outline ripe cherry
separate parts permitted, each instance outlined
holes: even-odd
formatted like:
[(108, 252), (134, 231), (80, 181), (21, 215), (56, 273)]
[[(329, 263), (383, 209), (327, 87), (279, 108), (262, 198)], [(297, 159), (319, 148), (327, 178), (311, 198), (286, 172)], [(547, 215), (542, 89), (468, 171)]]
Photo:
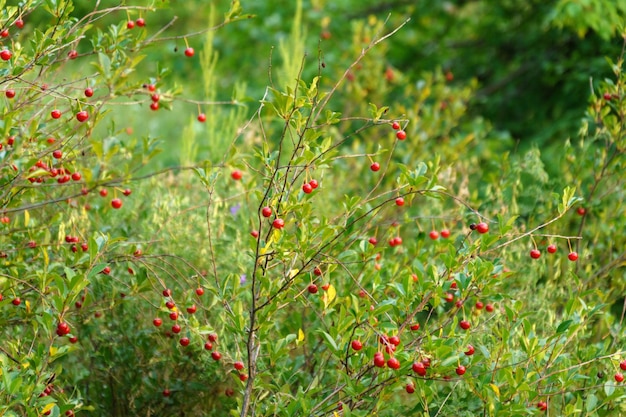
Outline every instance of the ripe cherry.
[(307, 289), (310, 294), (316, 294), (318, 291), (318, 289), (317, 285), (312, 283), (312, 284), (309, 285)]
[(216, 342), (218, 337), (217, 334), (213, 333), (212, 333), (208, 335), (208, 339), (209, 341), (214, 343), (215, 342)]
[(16, 94), (14, 89), (7, 89), (5, 92), (6, 97), (10, 99), (14, 98)]
[(203, 123), (204, 122), (205, 122), (207, 117), (206, 116), (204, 113), (200, 113), (197, 118), (198, 121)]
[(5, 38), (9, 36), (9, 30), (5, 28), (1, 31), (0, 32), (0, 37), (1, 37)]
[(413, 371), (419, 375), (420, 376), (425, 376), (426, 374), (426, 367), (423, 362), (414, 362), (412, 366)]
[(459, 325), (462, 329), (467, 330), (471, 327), (471, 325), (468, 320), (463, 320), (459, 322)]
[(51, 111), (51, 117), (55, 119), (59, 119), (61, 116), (61, 112), (58, 110), (56, 109)]
[(278, 218), (274, 220), (272, 224), (274, 228), (278, 229), (282, 229), (283, 228), (285, 224), (284, 220)]
[(385, 366), (385, 360), (382, 352), (376, 352), (374, 355), (374, 365), (381, 368)]
[(71, 50), (68, 54), (68, 58), (71, 59), (76, 59), (78, 56), (78, 52), (75, 50)]
[(361, 342), (358, 340), (353, 340), (351, 343), (351, 345), (352, 349), (356, 351), (360, 351), (362, 348), (362, 342)]
[(192, 306), (187, 307), (186, 311), (190, 314), (194, 314), (197, 310), (197, 308), (195, 304), (191, 305)]
[(117, 198), (116, 198), (111, 201), (111, 205), (114, 209), (118, 209), (121, 208), (123, 203), (122, 203), (121, 199)]
[(555, 253), (557, 250), (557, 249), (556, 245), (552, 244), (547, 247), (547, 252), (551, 254)]
[(416, 323), (412, 325), (411, 324), (410, 328), (412, 331), (416, 331), (420, 329), (420, 324), (418, 323)]
[(396, 370), (400, 368), (400, 363), (398, 359), (394, 357), (391, 357), (387, 362), (387, 366), (392, 369)]
[(486, 311), (489, 312), (493, 312), (494, 310), (494, 306), (491, 304), (487, 304), (485, 307)]
[(429, 233), (429, 237), (433, 240), (437, 240), (439, 237), (439, 233), (436, 231), (434, 230)]
[(257, 230), (252, 230), (250, 233), (251, 236), (255, 238), (258, 238), (259, 234), (259, 231)]
[(270, 217), (272, 214), (272, 210), (270, 207), (266, 206), (267, 207), (263, 207), (261, 211), (262, 216), (268, 218), (266, 217)]
[(415, 387), (412, 383), (408, 383), (405, 387), (406, 392), (410, 394), (414, 393), (415, 391)]
[(578, 253), (574, 251), (573, 251), (568, 254), (568, 259), (571, 261), (576, 261), (578, 258)]
[(109, 275), (111, 271), (111, 268), (109, 266), (105, 266), (101, 272), (102, 274)]
[(155, 318), (153, 321), (154, 326), (159, 327), (162, 325), (162, 319), (158, 318)]
[(455, 370), (456, 374), (460, 376), (465, 374), (466, 370), (466, 369), (463, 365), (459, 365)]
[(89, 117), (89, 115), (87, 111), (81, 111), (76, 114), (76, 119), (81, 123), (86, 121)]
[(184, 337), (180, 339), (179, 343), (184, 347), (188, 346), (190, 343), (190, 339), (186, 337)]
[(442, 238), (448, 238), (450, 235), (450, 230), (448, 229), (442, 229), (440, 233)]
[(15, 26), (21, 29), (24, 27), (24, 22), (21, 18), (19, 19), (18, 19), (14, 22)]
[(184, 52), (184, 54), (188, 57), (193, 57), (195, 53), (194, 49), (190, 47), (187, 47)]
[(376, 245), (377, 243), (377, 239), (374, 237), (370, 237), (368, 240), (369, 243), (373, 245)]
[(313, 189), (317, 189), (319, 186), (319, 184), (317, 180), (313, 179), (309, 182), (309, 184)]
[(195, 291), (198, 296), (202, 296), (204, 293), (204, 289), (200, 287), (198, 287)]
[(322, 275), (322, 271), (319, 267), (315, 267), (313, 271), (313, 272), (316, 276), (320, 276)]
[(395, 120), (392, 124), (392, 128), (395, 130), (399, 130), (400, 128), (400, 124), (396, 121)]
[(221, 358), (221, 354), (219, 352), (215, 351), (214, 350), (211, 354), (211, 356), (215, 361), (219, 361)]
[(63, 154), (61, 150), (55, 150), (54, 152), (53, 150), (52, 156), (56, 159), (61, 159)]
[(612, 97), (611, 93), (607, 92), (606, 91), (603, 95), (603, 98), (607, 101), (611, 101)]
[(165, 304), (167, 308), (171, 310), (174, 309), (175, 305), (174, 301), (170, 300), (168, 300)]
[(70, 333), (70, 326), (65, 322), (60, 322), (57, 326), (56, 333), (58, 336), (62, 336), (66, 335)]
[(244, 365), (243, 362), (239, 361), (236, 361), (234, 364), (234, 368), (239, 371), (244, 369)]
[(173, 333), (178, 334), (182, 329), (180, 325), (176, 324), (174, 325), (173, 325), (171, 329)]
[(172, 311), (171, 313), (170, 311), (169, 317), (172, 321), (176, 321), (178, 318), (178, 312), (176, 311)]
[(5, 61), (11, 60), (12, 54), (8, 49), (2, 49), (4, 50), (0, 51), (0, 58)]
[(622, 373), (618, 372), (616, 374), (615, 372), (614, 378), (616, 382), (620, 383), (624, 381), (624, 375)]
[(403, 206), (405, 202), (404, 203), (404, 199), (403, 197), (399, 197), (397, 198), (396, 198), (395, 202), (397, 206)]
[(577, 214), (581, 216), (584, 216), (586, 213), (587, 212), (585, 208), (583, 207), (578, 207), (577, 210)]
[(541, 254), (541, 253), (538, 249), (534, 249), (530, 251), (530, 257), (534, 259), (536, 259), (540, 258)]
[(399, 346), (401, 342), (400, 338), (396, 335), (389, 337), (389, 343), (390, 343), (396, 346)]
[(380, 164), (377, 162), (373, 162), (370, 167), (371, 171), (376, 172), (380, 170)]
[(212, 350), (213, 346), (212, 343), (208, 342), (206, 342), (204, 346), (205, 350)]
[(475, 305), (476, 309), (480, 310), (484, 307), (484, 303), (480, 301), (477, 301)]
[(488, 232), (489, 231), (489, 227), (487, 223), (481, 222), (476, 225), (476, 229), (479, 233), (484, 234)]
[(468, 344), (468, 348), (464, 353), (465, 355), (470, 356), (474, 354), (475, 352), (475, 348), (470, 344), (469, 346)]
[(168, 389), (164, 389), (162, 393), (163, 396), (165, 397), (169, 397), (171, 395), (171, 391)]
[(546, 411), (548, 407), (547, 403), (544, 401), (539, 401), (537, 404), (537, 408), (542, 411)]
[(622, 360), (624, 361), (621, 361), (619, 365), (621, 370), (626, 370), (626, 360)]
[[(235, 180), (239, 180), (241, 179), (243, 175), (242, 171), (238, 170), (235, 170), (231, 172), (231, 178)], [(267, 217), (269, 216), (264, 216)], [(271, 212), (270, 213), (271, 215)]]
[(302, 187), (302, 191), (307, 194), (310, 194), (313, 190), (313, 189), (309, 183), (304, 183)]
[(398, 140), (405, 140), (407, 136), (405, 131), (401, 130), (399, 130), (396, 132), (396, 136)]
[(454, 299), (454, 294), (450, 293), (446, 293), (444, 297), (445, 301), (449, 303), (453, 301)]
[(19, 306), (21, 303), (21, 299), (18, 297), (17, 297), (12, 300), (12, 304), (15, 306)]
[(164, 297), (170, 297), (172, 293), (171, 289), (167, 289), (167, 288), (163, 290), (162, 293)]
[(126, 25), (127, 29), (133, 29), (135, 27), (135, 23), (132, 21), (128, 21)]
[(145, 25), (145, 20), (142, 18), (138, 18), (136, 21), (136, 25), (139, 27), (144, 27)]
[(330, 288), (330, 284), (328, 283), (326, 283), (322, 285), (322, 289), (325, 291), (326, 291)]

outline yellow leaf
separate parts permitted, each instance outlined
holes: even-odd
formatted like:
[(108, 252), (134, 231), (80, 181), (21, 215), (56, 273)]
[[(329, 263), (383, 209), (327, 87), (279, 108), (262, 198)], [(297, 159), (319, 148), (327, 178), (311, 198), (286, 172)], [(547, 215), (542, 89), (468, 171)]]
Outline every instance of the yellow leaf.
[(52, 346), (50, 346), (50, 356), (55, 356), (58, 350), (56, 347)]
[(28, 226), (30, 220), (30, 216), (28, 210), (25, 210), (24, 213), (24, 223), (25, 227), (29, 227)]
[(299, 272), (299, 269), (291, 269), (289, 275), (290, 278), (294, 278)]
[(498, 386), (494, 384), (490, 384), (490, 386), (493, 390), (498, 398), (500, 397), (500, 392)]
[(336, 291), (334, 287), (335, 286), (329, 285), (329, 287), (324, 294), (323, 297), (324, 308), (326, 309), (333, 302), (336, 297)]
[(52, 408), (54, 408), (56, 404), (54, 403), (49, 403), (42, 409), (41, 413), (44, 414), (52, 410)]
[(25, 305), (27, 313), (30, 313), (31, 312), (31, 308), (29, 300), (26, 300), (25, 303)]
[(303, 333), (302, 329), (299, 329), (298, 333), (298, 337), (297, 340), (299, 341), (303, 341), (305, 338), (304, 331)]

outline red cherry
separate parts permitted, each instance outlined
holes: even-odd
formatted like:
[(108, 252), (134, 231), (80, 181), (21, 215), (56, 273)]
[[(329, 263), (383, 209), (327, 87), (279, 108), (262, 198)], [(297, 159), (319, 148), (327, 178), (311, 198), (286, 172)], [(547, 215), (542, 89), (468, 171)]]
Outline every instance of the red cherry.
[(75, 50), (71, 50), (68, 54), (68, 58), (71, 59), (76, 59), (78, 56), (78, 52)]
[(160, 99), (160, 95), (155, 93), (156, 94), (152, 94), (151, 97), (152, 102), (156, 102), (155, 103), (159, 101)]
[(368, 242), (373, 245), (376, 245), (377, 243), (377, 239), (374, 237), (372, 237), (368, 239)]
[(121, 208), (123, 203), (122, 203), (121, 199), (117, 198), (116, 198), (111, 201), (111, 204), (114, 209), (118, 209)]
[(205, 350), (212, 350), (213, 346), (212, 343), (208, 342), (206, 342), (204, 346)]
[(377, 367), (381, 367), (381, 368), (385, 366), (385, 360), (383, 355), (382, 352), (376, 352), (374, 355), (374, 365)]
[(60, 322), (57, 326), (56, 333), (58, 336), (62, 336), (66, 335), (70, 333), (70, 326), (65, 322)]
[(204, 113), (200, 113), (197, 118), (198, 121), (201, 122), (205, 122), (206, 120), (206, 115)]
[(0, 32), (0, 37), (3, 37), (4, 38), (9, 36), (9, 30), (5, 28), (1, 31)]
[(274, 228), (278, 229), (282, 229), (283, 228), (285, 224), (284, 220), (278, 218), (274, 220), (272, 224)]
[(574, 251), (573, 251), (568, 254), (568, 259), (571, 261), (576, 261), (578, 258), (578, 253)]
[(622, 360), (624, 361), (621, 361), (619, 365), (621, 370), (626, 370), (626, 360)]
[(322, 275), (322, 271), (319, 267), (315, 267), (313, 271), (316, 276), (320, 276)]
[(0, 58), (5, 61), (11, 60), (12, 54), (8, 49), (2, 49), (4, 50), (0, 51)]
[(396, 198), (395, 202), (397, 206), (403, 206), (404, 204), (404, 199), (401, 197), (397, 197), (399, 198)]
[(158, 318), (155, 318), (153, 321), (154, 326), (159, 327), (162, 325), (162, 319)]
[(494, 306), (491, 304), (487, 304), (485, 307), (486, 311), (489, 312), (493, 312), (494, 310)]
[(81, 178), (81, 174), (77, 172), (74, 172), (71, 176), (72, 180), (77, 181), (79, 181)]
[(396, 346), (399, 346), (401, 342), (400, 338), (398, 336), (394, 335), (389, 338), (389, 343), (390, 343)]
[(244, 365), (243, 362), (239, 361), (236, 361), (234, 364), (234, 368), (239, 371), (244, 369)]
[(327, 291), (329, 289), (330, 285), (329, 283), (326, 283), (322, 285), (322, 289), (325, 291)]
[(186, 337), (182, 337), (179, 342), (181, 345), (182, 346), (186, 347), (187, 346), (190, 344), (190, 339)]
[(170, 300), (168, 300), (165, 304), (167, 308), (171, 310), (174, 309), (175, 305), (174, 301)]
[(308, 292), (312, 294), (316, 294), (318, 292), (318, 288), (317, 285), (312, 283), (312, 284), (309, 285), (307, 289), (308, 289)]
[(172, 394), (171, 393), (169, 389), (164, 389), (162, 393), (162, 394), (164, 397), (168, 397)]
[(464, 355), (470, 356), (474, 354), (475, 353), (475, 349), (472, 345), (468, 345), (468, 349), (464, 352), (466, 354)]
[(373, 162), (370, 167), (371, 171), (376, 172), (380, 170), (380, 164), (377, 162)]
[(248, 375), (246, 374), (239, 374), (239, 379), (243, 382), (244, 382), (248, 379)]
[(620, 383), (624, 381), (624, 375), (622, 373), (618, 372), (616, 374), (615, 372), (614, 378), (616, 382)]
[(169, 317), (172, 321), (176, 321), (178, 318), (178, 312), (176, 311), (172, 311), (171, 313), (170, 311)]
[(152, 102), (150, 105), (150, 109), (154, 111), (157, 111), (159, 108), (159, 103), (157, 102)]
[(55, 109), (56, 110), (51, 111), (51, 117), (55, 119), (59, 119), (61, 117), (61, 113), (60, 111)]
[(132, 21), (128, 21), (126, 25), (127, 29), (133, 29), (135, 27), (135, 23)]
[(178, 334), (182, 329), (180, 325), (176, 324), (174, 325), (173, 325), (171, 329), (173, 333)]
[(243, 175), (242, 171), (238, 170), (235, 170), (231, 172), (231, 178), (235, 180), (239, 180), (241, 179)]
[(213, 333), (212, 333), (208, 335), (208, 339), (209, 341), (214, 343), (216, 342), (218, 337), (217, 334)]
[(87, 111), (81, 111), (76, 114), (76, 119), (81, 123), (86, 121), (89, 117), (89, 115)]
[(557, 249), (556, 245), (552, 244), (547, 247), (547, 252), (552, 254), (556, 252), (557, 250)]
[(184, 54), (188, 57), (193, 57), (195, 53), (194, 49), (190, 47), (187, 47), (184, 52)]
[(395, 120), (392, 124), (392, 128), (395, 130), (399, 130), (400, 128), (400, 124), (396, 121)]
[(313, 190), (312, 186), (308, 183), (304, 183), (302, 187), (302, 191), (307, 194), (310, 194)]
[(415, 391), (415, 387), (412, 383), (408, 383), (405, 387), (406, 392), (410, 394), (414, 393)]
[(476, 225), (476, 229), (479, 233), (484, 234), (488, 232), (489, 228), (489, 227), (486, 223), (482, 222)]
[(351, 343), (351, 345), (352, 349), (356, 351), (360, 351), (362, 348), (362, 343), (358, 340), (353, 340)]
[(17, 19), (14, 23), (16, 27), (17, 27), (21, 29), (24, 27), (24, 21), (21, 19)]
[(164, 289), (162, 292), (163, 296), (166, 297), (170, 297), (172, 293), (171, 289)]
[(106, 266), (106, 268), (105, 266), (101, 272), (102, 274), (109, 275), (111, 271), (111, 268), (108, 266)]
[(15, 94), (15, 90), (11, 89), (7, 89), (5, 92), (6, 97), (10, 99), (15, 97), (16, 93)]
[(466, 370), (466, 369), (463, 365), (459, 365), (455, 370), (456, 374), (460, 376), (465, 374)]
[(477, 301), (475, 305), (476, 309), (481, 310), (484, 306), (483, 302), (479, 301)]
[(536, 259), (540, 258), (541, 254), (541, 253), (538, 249), (534, 249), (530, 251), (530, 257), (534, 259)]
[(407, 136), (405, 131), (401, 130), (399, 130), (396, 132), (396, 136), (398, 140), (405, 140)]
[(471, 325), (467, 320), (463, 320), (459, 322), (459, 325), (462, 329), (467, 330), (471, 327)]
[(7, 145), (12, 146), (13, 146), (15, 141), (15, 137), (13, 136), (11, 136), (7, 138)]
[(319, 186), (319, 184), (317, 180), (313, 179), (309, 182), (309, 184), (313, 189), (317, 189)]
[(400, 363), (398, 359), (394, 357), (391, 357), (387, 362), (387, 366), (392, 369), (396, 370), (400, 368)]
[(219, 352), (215, 351), (214, 350), (211, 354), (211, 356), (215, 361), (219, 361), (221, 358), (221, 354)]
[(448, 229), (442, 229), (440, 233), (442, 238), (448, 238), (450, 235), (450, 230)]
[(419, 375), (420, 376), (425, 376), (426, 374), (426, 367), (424, 363), (422, 362), (414, 362), (412, 366), (413, 371)]
[(454, 294), (450, 293), (446, 293), (444, 297), (445, 301), (448, 302), (452, 302), (454, 299)]
[(412, 331), (416, 331), (420, 329), (420, 324), (418, 323), (416, 323), (412, 325), (411, 324), (410, 328)]
[(204, 293), (204, 289), (200, 287), (198, 287), (195, 291), (198, 296), (202, 296)]
[(12, 300), (12, 304), (15, 306), (19, 306), (21, 303), (21, 299), (18, 297), (17, 297)]
[(192, 305), (188, 307), (187, 307), (186, 311), (190, 314), (194, 314), (196, 312), (197, 308), (195, 304)]
[(140, 27), (144, 27), (145, 25), (145, 20), (142, 18), (138, 18), (136, 21), (136, 25)]
[(156, 86), (153, 84), (149, 84), (148, 86), (147, 84), (147, 89), (151, 92), (157, 91), (156, 90)]
[(606, 91), (603, 95), (603, 98), (607, 101), (611, 101), (612, 97), (611, 93), (607, 92)]
[(54, 152), (53, 150), (52, 156), (56, 159), (61, 159), (63, 154), (61, 150), (55, 150)]
[(258, 238), (259, 234), (259, 231), (257, 230), (252, 230), (250, 233), (251, 236), (255, 238)]
[(439, 233), (436, 231), (434, 230), (429, 233), (429, 237), (433, 240), (437, 240), (439, 237)]
[(547, 403), (544, 401), (539, 401), (537, 404), (537, 408), (542, 411), (546, 411), (548, 407)]
[(272, 210), (271, 208), (266, 206), (267, 207), (263, 207), (261, 213), (263, 217), (270, 217), (272, 214)]
[(577, 214), (581, 216), (584, 216), (586, 213), (587, 212), (585, 208), (583, 207), (578, 207), (577, 210)]

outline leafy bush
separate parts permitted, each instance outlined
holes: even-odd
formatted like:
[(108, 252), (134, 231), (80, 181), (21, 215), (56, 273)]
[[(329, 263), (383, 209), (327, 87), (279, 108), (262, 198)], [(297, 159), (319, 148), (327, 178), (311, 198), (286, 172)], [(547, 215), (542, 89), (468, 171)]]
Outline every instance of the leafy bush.
[[(438, 69), (415, 76), (388, 65), (390, 43), (407, 27), (373, 18), (351, 24), (350, 49), (304, 57), (307, 45), (302, 4), (298, 1), (290, 32), (270, 59), (270, 80), (260, 100), (245, 100), (246, 85), (238, 84), (231, 100), (221, 100), (215, 30), (247, 18), (236, 0), (224, 12), (212, 7), (207, 29), (169, 36), (167, 30), (181, 30), (167, 6), (95, 6), (92, 11), (74, 10), (71, 0), (2, 8), (9, 35), (3, 38), (2, 84), (4, 89), (2, 161), (2, 227), (0, 409), (5, 415), (345, 415), (487, 415), (510, 416), (543, 414), (608, 416), (626, 412), (622, 371), (624, 367), (624, 238), (614, 232), (624, 226), (623, 190), (624, 110), (623, 56), (610, 66), (615, 78), (595, 84), (579, 138), (567, 142), (549, 163), (537, 147), (512, 153), (509, 135), (492, 130), (488, 121), (467, 112), (478, 84), (458, 85), (450, 71)], [(182, 78), (188, 85), (178, 86), (166, 68), (150, 66), (144, 56), (152, 46), (171, 41), (186, 43), (172, 63), (201, 62), (201, 76)], [(170, 124), (183, 138), (158, 142), (144, 132), (157, 131), (166, 109), (172, 109)], [(166, 161), (181, 165), (156, 171), (153, 158), (164, 148)], [(204, 37), (204, 49), (189, 50), (189, 39)], [(150, 27), (151, 16), (157, 16), (162, 26)], [(144, 121), (129, 129), (128, 117)]]

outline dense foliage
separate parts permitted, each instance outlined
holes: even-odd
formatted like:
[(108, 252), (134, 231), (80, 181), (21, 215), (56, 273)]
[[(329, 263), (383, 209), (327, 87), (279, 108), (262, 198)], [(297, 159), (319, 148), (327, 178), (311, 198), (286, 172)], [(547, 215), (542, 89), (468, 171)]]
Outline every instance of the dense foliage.
[(24, 0), (17, 6), (2, 3), (0, 82), (3, 93), (0, 150), (0, 415), (397, 416), (494, 416), (559, 415), (615, 416), (626, 413), (624, 323), (626, 312), (624, 185), (626, 95), (624, 6), (608, 1), (517, 2), (513, 1), (450, 1), (435, 7), (400, 1), (382, 7), (378, 2), (295, 2), (281, 9), (268, 2), (139, 2), (133, 3)]

